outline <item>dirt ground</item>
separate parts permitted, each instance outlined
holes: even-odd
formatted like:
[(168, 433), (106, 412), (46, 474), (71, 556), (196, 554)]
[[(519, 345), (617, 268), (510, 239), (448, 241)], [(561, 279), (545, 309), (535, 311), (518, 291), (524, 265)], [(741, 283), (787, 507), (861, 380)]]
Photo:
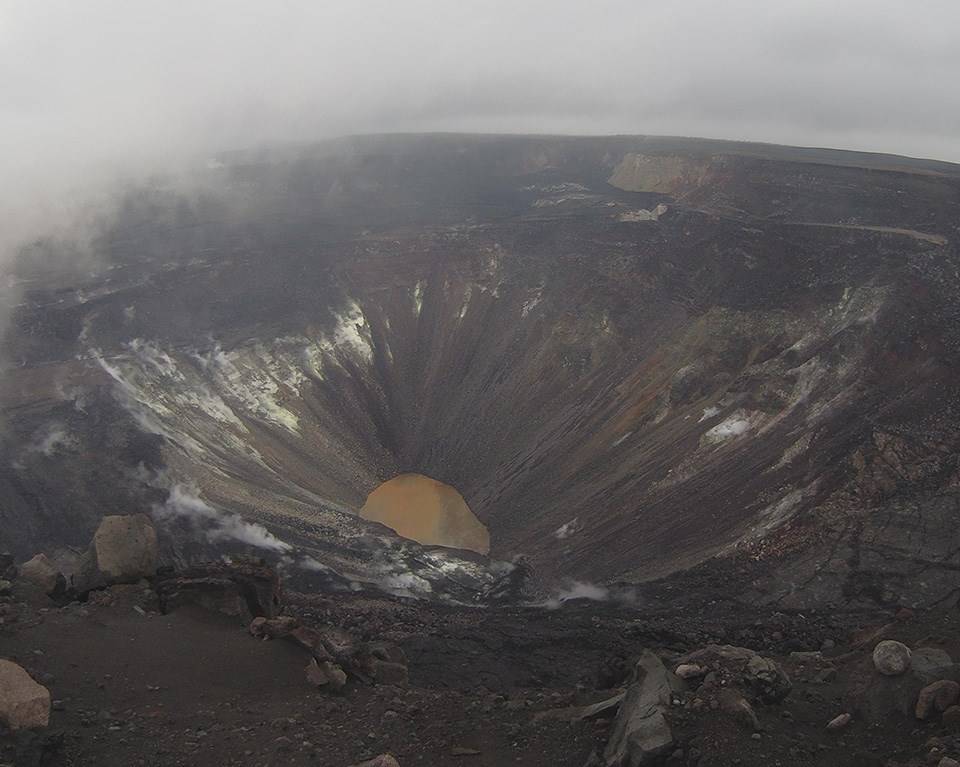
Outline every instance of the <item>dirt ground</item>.
[[(50, 690), (54, 703), (48, 732), (32, 735), (0, 735), (0, 763), (23, 765), (324, 765), (346, 767), (382, 753), (392, 753), (403, 767), (541, 765), (583, 767), (605, 744), (613, 720), (569, 721), (563, 710), (607, 698), (620, 691), (643, 648), (655, 650), (666, 664), (713, 641), (751, 647), (783, 664), (795, 687), (782, 703), (754, 706), (763, 730), (755, 733), (719, 710), (678, 705), (667, 712), (677, 747), (661, 761), (678, 765), (855, 765), (936, 764), (943, 755), (960, 756), (960, 735), (938, 721), (920, 722), (900, 714), (873, 725), (858, 719), (835, 733), (825, 725), (848, 707), (849, 680), (880, 638), (896, 638), (912, 646), (937, 646), (960, 658), (960, 616), (956, 610), (855, 619), (776, 614), (734, 614), (721, 607), (682, 614), (592, 602), (570, 602), (557, 609), (444, 607), (380, 597), (288, 595), (288, 612), (316, 625), (337, 625), (366, 640), (383, 639), (403, 647), (411, 681), (405, 686), (367, 685), (353, 678), (340, 694), (316, 689), (305, 679), (306, 652), (291, 641), (254, 639), (236, 619), (191, 606), (165, 615), (145, 609), (136, 588), (123, 587), (107, 598), (45, 609), (15, 601), (6, 605), (0, 632), (0, 655), (19, 663)], [(824, 661), (800, 666), (788, 653), (824, 649)]]

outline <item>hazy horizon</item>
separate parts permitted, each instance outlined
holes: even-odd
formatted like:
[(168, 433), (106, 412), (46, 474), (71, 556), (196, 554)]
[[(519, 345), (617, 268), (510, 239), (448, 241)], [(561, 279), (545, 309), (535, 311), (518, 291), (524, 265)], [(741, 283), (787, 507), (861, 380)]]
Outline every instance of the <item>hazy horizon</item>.
[(949, 98), (960, 57), (954, 38), (960, 14), (955, 4), (931, 0), (922, 13), (894, 2), (808, 0), (773, 6), (753, 0), (734, 0), (721, 6), (701, 0), (669, 4), (599, 0), (589, 6), (532, 0), (449, 3), (415, 0), (402, 5), (371, 0), (350, 3), (182, 1), (148, 5), (111, 0), (74, 4), (5, 0), (0, 3), (0, 159), (6, 173), (0, 204), (7, 214), (2, 249), (67, 215), (112, 180), (180, 167), (212, 152), (362, 134), (438, 132), (568, 135), (662, 135), (820, 147), (960, 162), (960, 101)]

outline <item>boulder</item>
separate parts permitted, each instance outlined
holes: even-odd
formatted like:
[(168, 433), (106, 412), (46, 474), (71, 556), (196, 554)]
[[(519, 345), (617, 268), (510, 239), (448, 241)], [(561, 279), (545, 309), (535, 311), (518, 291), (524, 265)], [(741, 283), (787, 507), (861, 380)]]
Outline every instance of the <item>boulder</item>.
[(792, 689), (792, 684), (788, 676), (779, 665), (769, 658), (764, 658), (751, 649), (729, 645), (709, 645), (680, 659), (680, 665), (696, 665), (711, 669), (720, 677), (719, 682), (740, 686), (751, 691), (763, 702), (770, 703), (779, 701), (786, 697)]
[(159, 576), (154, 584), (162, 612), (169, 612), (184, 604), (193, 604), (239, 618), (250, 627), (251, 633), (256, 632), (252, 622), (256, 618), (272, 619), (279, 615), (283, 605), (282, 590), (279, 576), (276, 570), (268, 566), (264, 559), (256, 557), (237, 557), (231, 562), (206, 562), (180, 571)]
[(64, 576), (46, 556), (41, 553), (21, 565), (19, 569), (18, 586), (52, 598), (56, 598), (65, 591), (66, 583)]
[(900, 642), (893, 640), (884, 640), (877, 644), (872, 655), (873, 664), (877, 671), (887, 676), (896, 676), (903, 673), (910, 666), (911, 650), (907, 646)]
[(676, 676), (682, 679), (687, 680), (703, 676), (707, 672), (704, 668), (696, 664), (691, 664), (687, 663), (678, 666), (675, 671)]
[(932, 683), (926, 686), (920, 691), (915, 711), (916, 719), (926, 720), (935, 712), (944, 712), (960, 698), (960, 685), (955, 681), (943, 679)]
[(658, 657), (646, 649), (636, 664), (627, 692), (622, 702), (603, 755), (603, 764), (607, 767), (640, 767), (673, 749), (674, 739), (664, 717), (672, 692), (680, 686), (676, 677), (668, 671)]
[(914, 716), (920, 693), (928, 685), (941, 680), (960, 682), (960, 670), (945, 651), (935, 648), (918, 648), (912, 652), (909, 665), (903, 673), (893, 676), (883, 674), (877, 670), (872, 659), (866, 659), (854, 669), (850, 681), (850, 702), (862, 718), (869, 722), (875, 722), (894, 712), (907, 716)]
[(83, 595), (94, 589), (122, 583), (134, 583), (154, 573), (156, 567), (157, 549), (157, 532), (149, 518), (142, 514), (106, 516), (102, 520), (87, 550), (79, 561), (77, 572), (74, 576), (74, 585), (78, 594)]
[(12, 730), (32, 729), (46, 727), (49, 722), (51, 703), (49, 691), (43, 686), (34, 681), (22, 667), (8, 660), (0, 660), (0, 719)]

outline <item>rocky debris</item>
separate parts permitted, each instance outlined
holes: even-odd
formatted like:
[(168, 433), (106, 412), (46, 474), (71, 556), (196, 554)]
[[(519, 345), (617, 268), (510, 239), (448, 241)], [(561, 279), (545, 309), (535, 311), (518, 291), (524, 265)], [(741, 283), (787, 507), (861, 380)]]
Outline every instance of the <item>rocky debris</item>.
[(12, 580), (17, 577), (18, 572), (13, 555), (9, 552), (2, 552), (0, 555), (0, 578), (7, 580)]
[(952, 758), (948, 757), (944, 757), (937, 763), (937, 767), (960, 767), (960, 762)]
[(851, 464), (858, 473), (855, 480), (862, 494), (877, 501), (893, 496), (904, 485), (915, 483), (940, 473), (949, 459), (950, 452), (944, 444), (925, 440), (911, 439), (904, 435), (898, 435), (878, 431), (873, 434), (873, 443), (855, 452), (851, 457)]
[(12, 593), (13, 585), (10, 581), (4, 579), (0, 581), (0, 596), (8, 596)]
[(636, 664), (628, 689), (622, 702), (603, 755), (603, 764), (607, 767), (638, 767), (670, 751), (674, 744), (674, 739), (664, 716), (670, 703), (672, 692), (679, 686), (674, 675), (667, 671), (659, 657), (649, 650), (645, 650)]
[(34, 595), (49, 597), (55, 599), (62, 595), (66, 589), (66, 578), (44, 554), (40, 553), (21, 565), (19, 569), (17, 582), (18, 592), (22, 593), (26, 599)]
[(935, 711), (944, 712), (955, 703), (960, 695), (960, 684), (954, 681), (944, 679), (929, 684), (920, 691), (915, 711), (916, 718), (922, 720), (929, 718)]
[(696, 665), (714, 671), (719, 677), (719, 683), (739, 686), (749, 690), (765, 703), (774, 703), (783, 699), (791, 692), (792, 684), (786, 672), (772, 659), (762, 657), (752, 649), (727, 645), (709, 645), (680, 659), (680, 665)]
[(388, 754), (384, 754), (374, 758), (374, 759), (353, 765), (353, 767), (399, 767), (397, 760), (392, 756)]
[(0, 719), (12, 730), (44, 728), (48, 725), (51, 707), (51, 697), (47, 688), (39, 684), (20, 666), (8, 660), (0, 660)]
[(230, 562), (206, 562), (178, 572), (158, 576), (154, 584), (161, 611), (168, 612), (183, 604), (194, 604), (238, 617), (246, 624), (258, 617), (273, 618), (281, 613), (283, 602), (281, 582), (277, 571), (268, 565), (264, 559), (255, 557), (239, 557)]
[(338, 691), (345, 686), (347, 679), (346, 674), (337, 666), (328, 661), (324, 661), (318, 662), (316, 658), (311, 658), (306, 668), (306, 672), (307, 680), (312, 684), (318, 687), (322, 687), (329, 686), (333, 691)]
[(153, 575), (156, 565), (158, 543), (156, 530), (149, 518), (142, 514), (107, 516), (103, 518), (87, 550), (79, 561), (77, 573), (73, 576), (73, 584), (78, 594), (84, 595), (94, 589), (122, 583), (134, 583), (143, 578)]
[(866, 660), (854, 669), (850, 682), (850, 695), (852, 704), (860, 715), (869, 722), (874, 722), (893, 712), (908, 716), (914, 716), (921, 691), (928, 685), (941, 680), (960, 681), (960, 670), (945, 651), (935, 648), (922, 647), (912, 651), (909, 664), (905, 671), (895, 676), (883, 675), (876, 667), (872, 659)]
[(833, 731), (841, 729), (847, 726), (852, 720), (852, 715), (848, 713), (842, 713), (833, 719), (827, 724), (826, 729), (829, 731)]
[(761, 725), (751, 705), (740, 691), (734, 688), (725, 688), (720, 691), (717, 698), (720, 710), (727, 714), (743, 725), (755, 731), (762, 730)]
[(337, 627), (316, 628), (305, 624), (298, 619), (288, 616), (280, 616), (269, 619), (260, 616), (252, 621), (248, 630), (254, 636), (272, 639), (288, 639), (297, 643), (312, 655), (315, 666), (308, 666), (307, 673), (310, 682), (319, 686), (329, 685), (334, 690), (342, 688), (347, 679), (347, 671), (364, 682), (398, 686), (408, 684), (408, 670), (402, 649), (386, 642), (365, 643), (352, 634)]
[(872, 657), (874, 666), (878, 672), (887, 676), (895, 676), (903, 673), (910, 666), (911, 651), (907, 646), (900, 642), (893, 640), (884, 640), (876, 645)]

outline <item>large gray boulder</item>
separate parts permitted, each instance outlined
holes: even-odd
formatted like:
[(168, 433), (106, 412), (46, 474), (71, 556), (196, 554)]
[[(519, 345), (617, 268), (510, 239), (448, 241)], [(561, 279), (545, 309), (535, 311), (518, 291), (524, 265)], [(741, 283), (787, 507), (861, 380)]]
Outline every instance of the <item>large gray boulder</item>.
[(666, 669), (658, 657), (649, 650), (645, 650), (638, 661), (614, 724), (603, 757), (604, 767), (639, 767), (668, 752), (674, 746), (674, 739), (664, 716), (672, 692), (680, 687), (679, 680)]
[(63, 575), (58, 569), (42, 552), (21, 565), (18, 572), (17, 587), (22, 596), (38, 596), (56, 598), (65, 591), (65, 579)]
[(0, 660), (0, 721), (4, 722), (11, 730), (32, 729), (42, 728), (48, 725), (51, 706), (51, 700), (49, 692), (45, 687), (34, 681), (23, 668), (9, 660)]
[(910, 665), (911, 649), (904, 644), (894, 640), (885, 640), (877, 643), (872, 656), (872, 660), (877, 671), (886, 676), (896, 676), (905, 672)]
[(74, 586), (80, 595), (95, 589), (117, 584), (132, 583), (153, 574), (156, 568), (157, 548), (158, 544), (156, 530), (149, 518), (142, 514), (104, 517), (87, 550), (80, 560), (77, 572), (74, 576)]

